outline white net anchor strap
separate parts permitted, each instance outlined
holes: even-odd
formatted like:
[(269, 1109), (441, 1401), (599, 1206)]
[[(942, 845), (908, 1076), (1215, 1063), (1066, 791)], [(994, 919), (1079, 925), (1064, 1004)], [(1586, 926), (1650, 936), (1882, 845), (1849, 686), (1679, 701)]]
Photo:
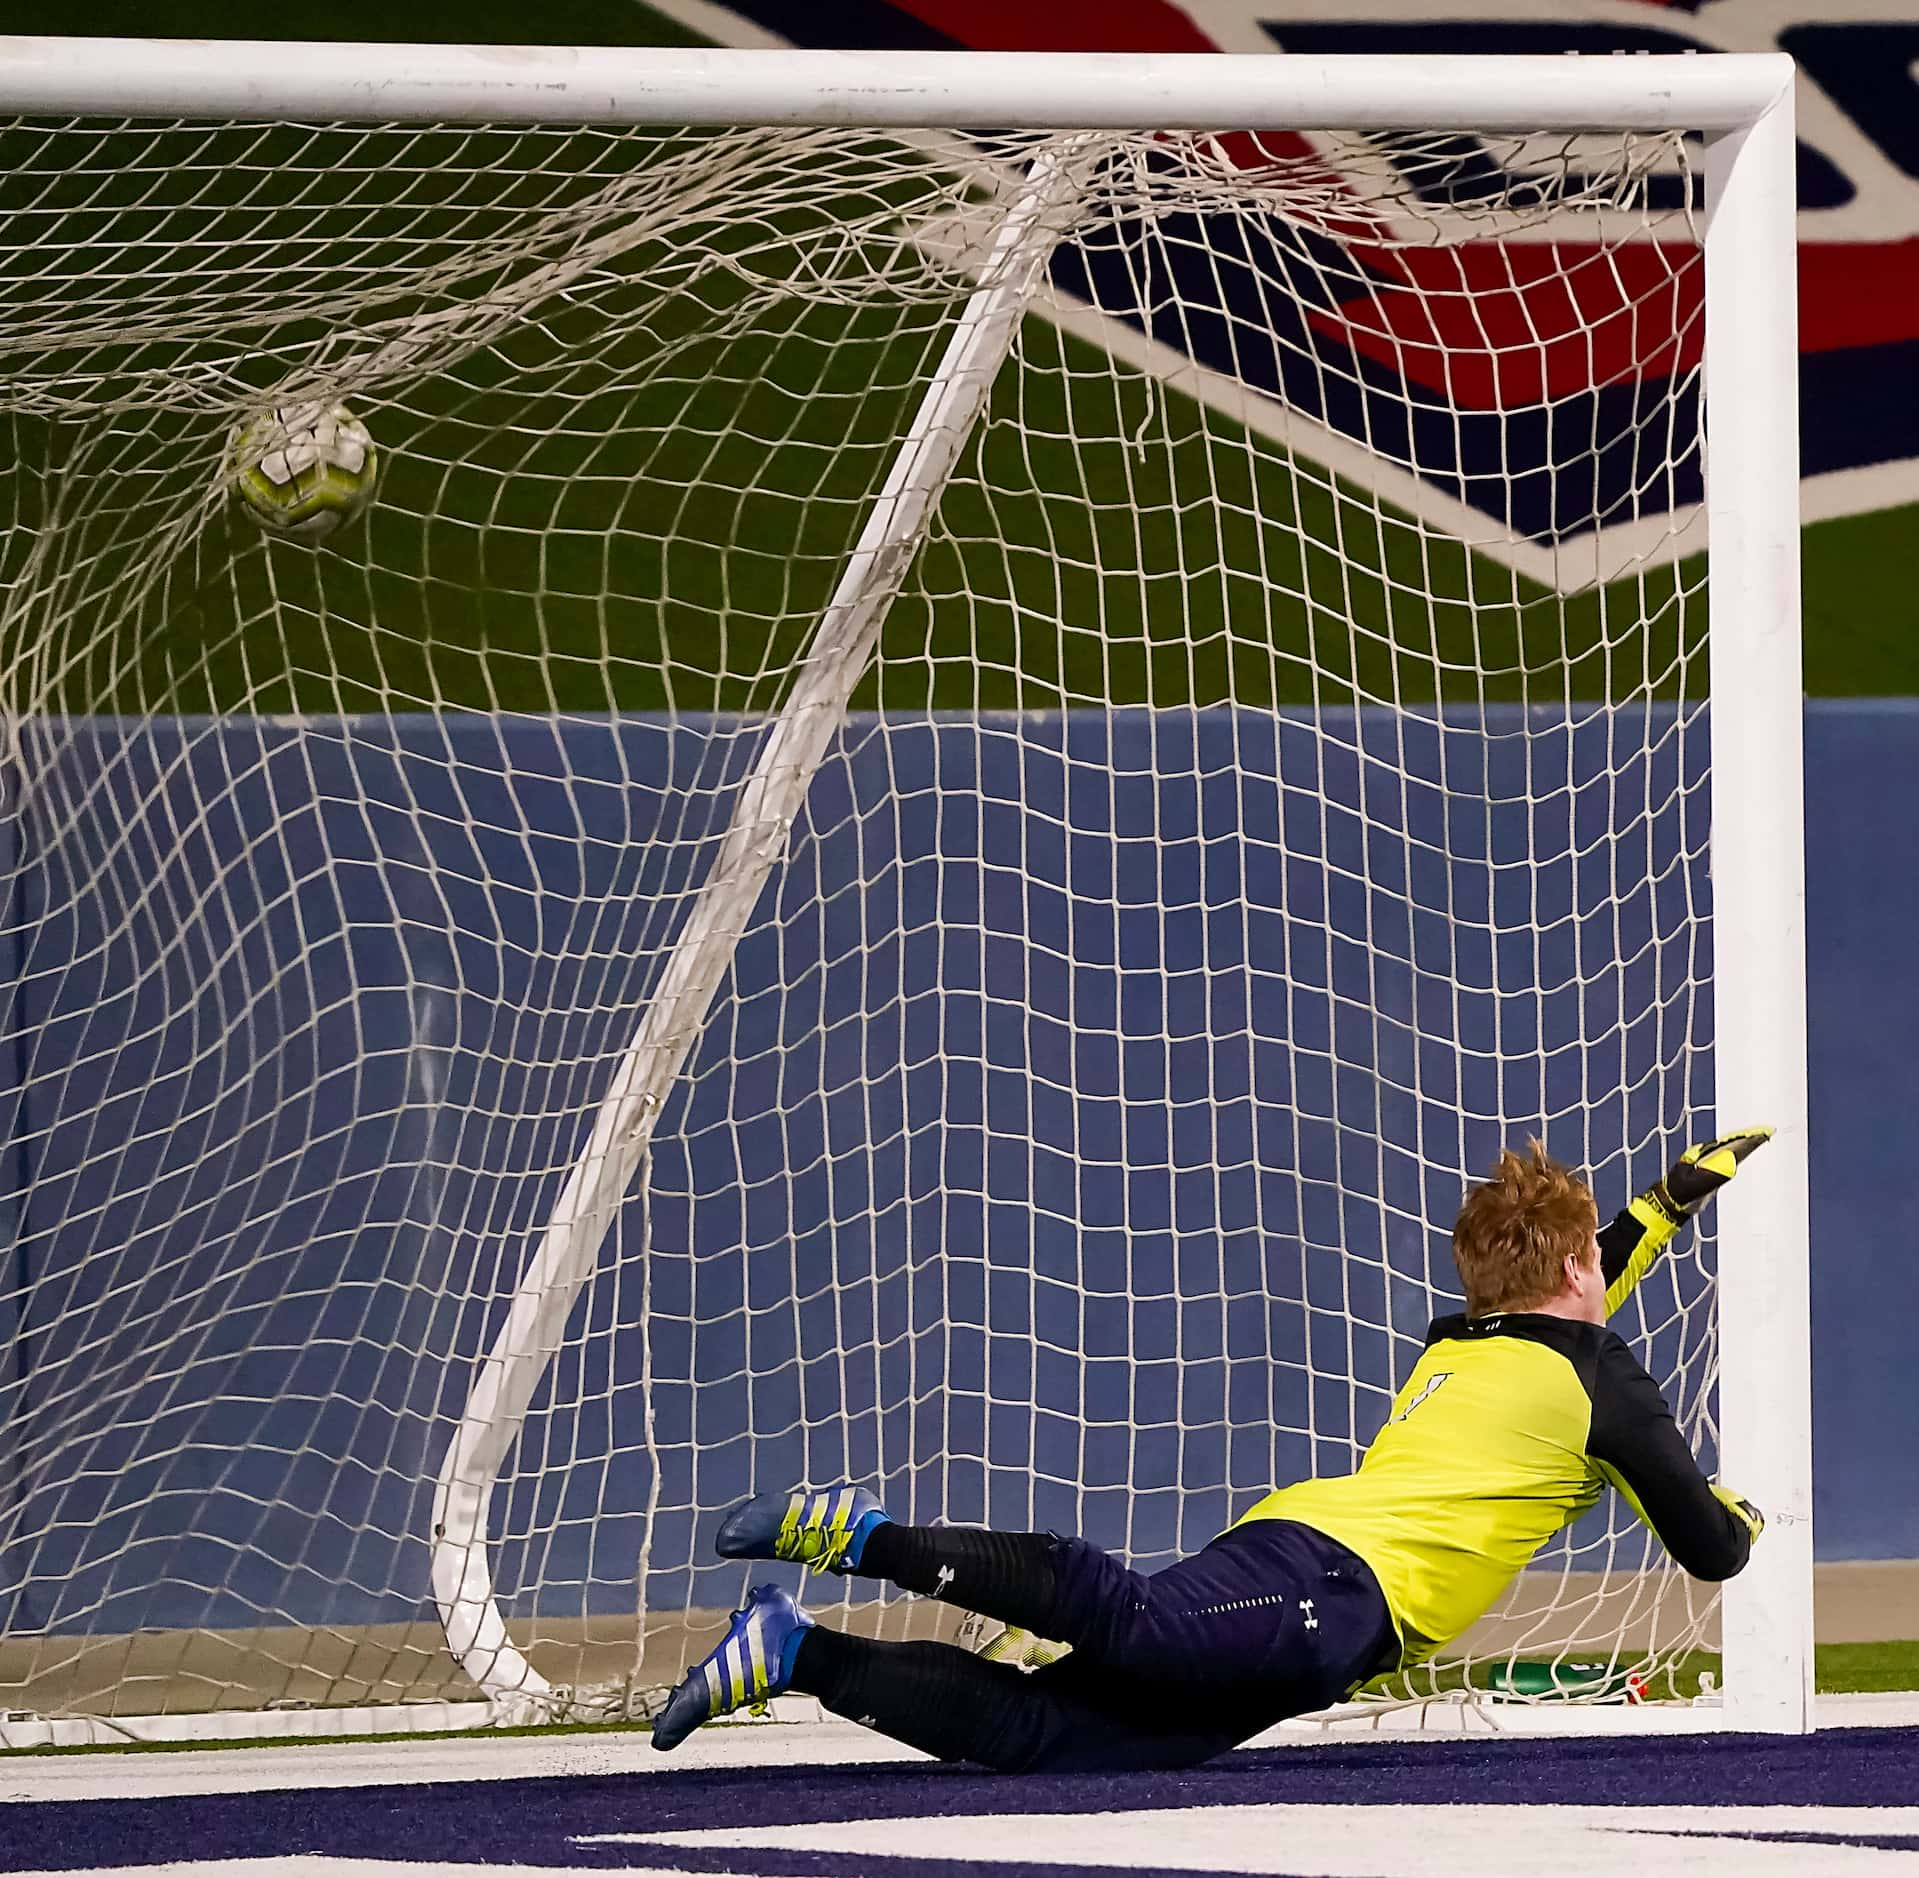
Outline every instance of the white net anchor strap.
[(704, 1017), (877, 642), (882, 622), (913, 558), (935, 504), (970, 434), (1061, 231), (1062, 215), (1087, 168), (1089, 139), (1079, 137), (1036, 156), (994, 242), (786, 699), (740, 792), (726, 836), (555, 1206), (491, 1349), (479, 1369), (442, 1465), (433, 1510), (432, 1586), (452, 1657), (488, 1696), (538, 1700), (552, 1688), (510, 1639), (493, 1587), (486, 1522), (494, 1486), (574, 1305), (645, 1155), (664, 1101), (700, 1034)]

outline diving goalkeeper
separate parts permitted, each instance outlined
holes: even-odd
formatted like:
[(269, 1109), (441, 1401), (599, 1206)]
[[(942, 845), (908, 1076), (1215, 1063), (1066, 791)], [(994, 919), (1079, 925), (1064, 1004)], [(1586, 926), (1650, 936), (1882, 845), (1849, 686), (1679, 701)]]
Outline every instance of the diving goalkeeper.
[(1383, 1672), (1419, 1663), (1478, 1619), (1545, 1542), (1615, 1487), (1689, 1574), (1717, 1582), (1740, 1572), (1764, 1523), (1752, 1505), (1705, 1480), (1655, 1382), (1606, 1322), (1675, 1234), (1772, 1131), (1759, 1127), (1695, 1147), (1600, 1233), (1590, 1188), (1532, 1141), (1527, 1157), (1505, 1151), (1491, 1179), (1467, 1194), (1452, 1239), (1468, 1311), (1433, 1322), (1424, 1351), (1355, 1474), (1303, 1481), (1268, 1494), (1197, 1555), (1144, 1576), (1079, 1538), (891, 1522), (872, 1493), (853, 1486), (757, 1496), (726, 1517), (717, 1536), (718, 1553), (878, 1578), (1071, 1646), (1071, 1653), (1030, 1674), (943, 1643), (870, 1641), (820, 1627), (777, 1585), (755, 1588), (720, 1643), (678, 1686), (654, 1728), (654, 1745), (672, 1749), (704, 1721), (792, 1690), (930, 1754), (1010, 1772), (1179, 1768), (1203, 1762), (1283, 1719), (1329, 1706)]

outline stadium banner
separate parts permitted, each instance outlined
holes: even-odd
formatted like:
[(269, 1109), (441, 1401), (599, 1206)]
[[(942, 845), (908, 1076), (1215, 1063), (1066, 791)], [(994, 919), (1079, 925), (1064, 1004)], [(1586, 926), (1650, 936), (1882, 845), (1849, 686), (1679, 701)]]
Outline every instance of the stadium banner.
[[(1810, 522), (1919, 502), (1919, 6), (1901, 0), (1445, 0), (1055, 0), (1047, 6), (988, 0), (652, 0), (660, 12), (723, 44), (854, 48), (1426, 55), (1528, 53), (1592, 57), (1783, 49), (1798, 62), (1803, 517)], [(1511, 281), (1504, 313), (1514, 335), (1538, 335), (1545, 379), (1461, 367), (1475, 339), (1432, 332), (1427, 295), (1393, 292), (1409, 259), (1349, 243), (1346, 259), (1368, 284), (1313, 325), (1312, 344), (1347, 349), (1346, 377), (1389, 379), (1397, 401), (1458, 423), (1458, 450), (1410, 452), (1426, 500), (1374, 459), (1369, 480), (1381, 495), (1441, 525), (1493, 489), (1496, 472), (1549, 461), (1554, 430), (1579, 426), (1583, 401), (1628, 401), (1617, 345), (1634, 322), (1568, 296), (1557, 278), (1577, 264), (1581, 242), (1546, 224), (1560, 260), (1551, 271), (1526, 265), (1538, 232), (1479, 243), (1486, 277)], [(1438, 163), (1428, 138), (1406, 151), (1405, 175), (1413, 195), (1439, 204), (1505, 196), (1524, 183), (1511, 148), (1460, 135)], [(1149, 336), (1173, 354), (1158, 369), (1204, 375), (1208, 345), (1230, 322), (1234, 277), (1224, 269), (1210, 278), (1220, 320), (1203, 319), (1207, 278), (1179, 281), (1183, 320)], [(1317, 413), (1333, 436), (1321, 456), (1344, 475), (1369, 481), (1365, 404)], [(1698, 366), (1697, 324), (1677, 308), (1679, 339), (1658, 367), (1684, 377)], [(1696, 551), (1701, 540), (1648, 526), (1642, 547), (1652, 553)], [(1551, 509), (1537, 506), (1510, 519), (1537, 542), (1552, 539)], [(1670, 478), (1670, 501), (1682, 511), (1698, 501), (1697, 473)], [(1136, 335), (1111, 331), (1111, 349), (1138, 364)], [(1626, 361), (1643, 397), (1658, 395), (1642, 359)], [(1295, 405), (1313, 393), (1305, 375), (1282, 388)], [(1528, 422), (1543, 391), (1555, 423)], [(1656, 499), (1642, 476), (1634, 485), (1641, 505)], [(1521, 547), (1519, 571), (1538, 571)]]

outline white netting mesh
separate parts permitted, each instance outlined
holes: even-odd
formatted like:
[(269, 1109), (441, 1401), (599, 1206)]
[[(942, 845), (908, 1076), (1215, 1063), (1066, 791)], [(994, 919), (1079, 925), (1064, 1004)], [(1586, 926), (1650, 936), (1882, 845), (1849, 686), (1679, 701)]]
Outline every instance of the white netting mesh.
[[(1051, 265), (657, 1133), (650, 1164), (569, 1324), (492, 1504), (493, 1565), (511, 1628), (556, 1682), (665, 1681), (743, 1579), (706, 1555), (714, 1514), (750, 1490), (853, 1475), (905, 1516), (1078, 1529), (1150, 1566), (1199, 1545), (1274, 1481), (1352, 1465), (1454, 1287), (1445, 1236), (1465, 1182), (1532, 1130), (1619, 1205), (1710, 1104), (1697, 237), (1681, 141), (1139, 135), (1078, 142)], [(58, 123), (0, 131), (5, 766), (0, 1371), (0, 1707), (118, 1711), (458, 1695), (426, 1588), (433, 1482), (470, 1383), (725, 830), (738, 791), (1040, 138)], [(1612, 1507), (1545, 1560), (1477, 1651), (1665, 1662), (1699, 1640), (1705, 1605)], [(264, 539), (229, 495), (229, 434), (263, 405), (340, 397), (366, 419), (386, 464), (369, 516), (319, 549)], [(1689, 1244), (1647, 1284), (1622, 1323), (1708, 1445), (1714, 1350), (1707, 1252)]]

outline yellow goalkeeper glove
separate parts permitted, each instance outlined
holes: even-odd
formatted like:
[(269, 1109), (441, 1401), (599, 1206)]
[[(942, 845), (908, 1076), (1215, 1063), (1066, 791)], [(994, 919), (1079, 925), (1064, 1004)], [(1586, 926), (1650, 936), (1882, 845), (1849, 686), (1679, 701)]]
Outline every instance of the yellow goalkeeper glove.
[(1770, 1125), (1738, 1130), (1708, 1142), (1690, 1146), (1666, 1175), (1642, 1196), (1674, 1229), (1698, 1212), (1705, 1203), (1735, 1176), (1741, 1163), (1774, 1135)]
[(955, 1636), (955, 1644), (989, 1661), (1007, 1662), (1026, 1672), (1050, 1665), (1070, 1652), (1070, 1646), (1045, 1640), (1018, 1626), (1000, 1625), (975, 1613), (967, 1613), (962, 1619)]
[(1749, 1501), (1722, 1486), (1714, 1485), (1711, 1490), (1717, 1499), (1745, 1525), (1752, 1541), (1756, 1542), (1764, 1529), (1765, 1521), (1762, 1513)]

